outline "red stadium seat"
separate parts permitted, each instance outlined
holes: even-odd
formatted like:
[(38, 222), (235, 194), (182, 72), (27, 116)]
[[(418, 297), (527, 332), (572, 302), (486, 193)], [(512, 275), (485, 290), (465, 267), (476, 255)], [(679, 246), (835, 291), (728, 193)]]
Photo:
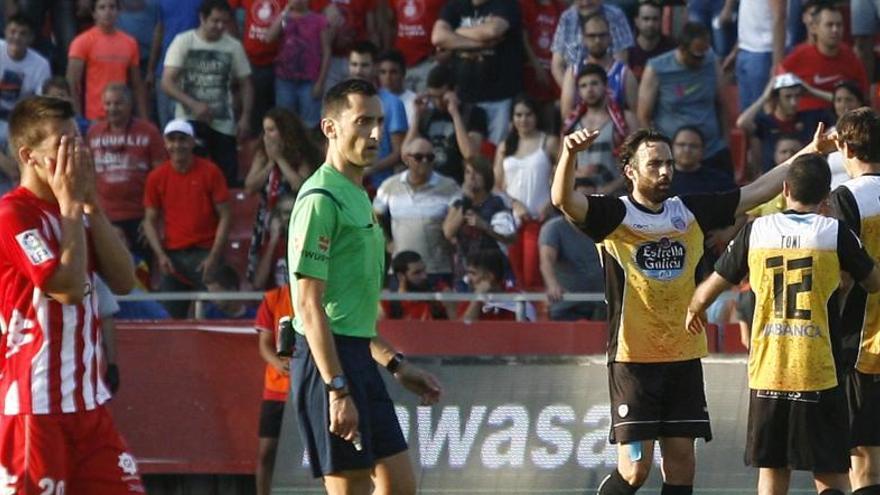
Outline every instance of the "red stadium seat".
[(231, 240), (249, 240), (251, 236), (256, 215), (260, 200), (259, 195), (249, 195), (240, 189), (230, 189), (232, 200), (231, 207), (232, 221), (229, 238)]
[(260, 199), (258, 195), (249, 195), (240, 189), (231, 189), (231, 223), (230, 232), (224, 252), (224, 260), (243, 277), (247, 266), (247, 256)]

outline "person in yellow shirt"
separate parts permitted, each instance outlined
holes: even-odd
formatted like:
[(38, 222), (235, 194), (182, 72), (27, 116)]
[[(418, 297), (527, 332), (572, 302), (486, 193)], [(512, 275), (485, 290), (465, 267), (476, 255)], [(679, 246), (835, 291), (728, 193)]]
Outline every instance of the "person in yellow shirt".
[(715, 265), (715, 271), (696, 290), (689, 304), (685, 324), (690, 336), (705, 331), (705, 310), (720, 293), (741, 281), (747, 274), (756, 297), (748, 369), (750, 394), (748, 431), (745, 464), (759, 468), (758, 494), (787, 494), (791, 469), (813, 471), (817, 491), (822, 495), (842, 495), (849, 487), (848, 472), (850, 464), (848, 412), (842, 380), (844, 370), (839, 361), (840, 332), (837, 302), (842, 270), (846, 272), (866, 290), (872, 292), (880, 291), (880, 270), (852, 231), (843, 222), (818, 214), (829, 193), (831, 176), (826, 160), (816, 153), (796, 157), (787, 173), (782, 189), (788, 210), (754, 220), (741, 230)]

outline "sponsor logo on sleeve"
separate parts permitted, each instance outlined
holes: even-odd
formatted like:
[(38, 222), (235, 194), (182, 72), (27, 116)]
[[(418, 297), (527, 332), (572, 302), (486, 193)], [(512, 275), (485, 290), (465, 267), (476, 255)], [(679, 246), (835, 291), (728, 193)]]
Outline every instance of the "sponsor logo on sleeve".
[(55, 258), (55, 255), (49, 247), (46, 241), (37, 229), (29, 229), (14, 236), (32, 265), (39, 265)]

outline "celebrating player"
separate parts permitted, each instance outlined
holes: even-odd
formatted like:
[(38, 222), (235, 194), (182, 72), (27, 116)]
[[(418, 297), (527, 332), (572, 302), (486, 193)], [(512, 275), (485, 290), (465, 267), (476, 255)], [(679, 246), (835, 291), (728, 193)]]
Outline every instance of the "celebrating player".
[(843, 269), (868, 292), (880, 291), (880, 270), (845, 223), (817, 214), (829, 192), (831, 177), (827, 162), (818, 154), (799, 156), (791, 166), (783, 186), (783, 193), (788, 209), (784, 212), (759, 218), (742, 229), (716, 264), (714, 273), (697, 288), (688, 309), (686, 328), (694, 335), (702, 333), (706, 325), (704, 310), (725, 290), (738, 283), (748, 274), (751, 287), (756, 296), (748, 369), (750, 394), (746, 463), (759, 468), (758, 493), (762, 495), (787, 494), (792, 469), (813, 471), (817, 492), (821, 495), (842, 495), (849, 487), (848, 417), (838, 351), (840, 335), (837, 291)]
[[(725, 193), (669, 197), (674, 165), (669, 138), (653, 130), (639, 130), (628, 137), (621, 146), (620, 160), (632, 194), (621, 198), (598, 195), (585, 196), (574, 191), (574, 164), (576, 153), (588, 149), (599, 133), (585, 129), (566, 136), (552, 186), (552, 201), (573, 224), (600, 244), (606, 275), (606, 296), (609, 306), (608, 370), (612, 408), (611, 443), (619, 443), (618, 468), (601, 482), (599, 494), (634, 494), (646, 479), (652, 465), (654, 440), (659, 438), (663, 459), (663, 495), (692, 494), (695, 465), (694, 438), (711, 438), (700, 359), (707, 354), (707, 343), (704, 335), (688, 335), (682, 328), (689, 296), (694, 292), (697, 266), (702, 256), (705, 232), (733, 224), (735, 217), (777, 195), (790, 163), (781, 164), (748, 186)], [(830, 146), (820, 125), (813, 142), (800, 153)]]
[[(850, 413), (851, 443), (852, 450), (850, 479), (854, 495), (880, 495), (880, 391), (880, 296), (867, 294), (863, 287), (855, 284), (849, 293), (844, 312), (843, 331), (856, 339), (846, 339), (848, 353), (853, 354), (848, 361), (855, 360), (854, 367), (846, 376)], [(837, 188), (831, 195), (831, 202), (836, 217), (842, 221), (861, 238), (868, 253), (876, 259), (880, 256), (880, 173), (880, 117), (871, 108), (863, 107), (843, 114), (837, 124), (837, 146), (842, 156), (845, 169), (852, 179)]]

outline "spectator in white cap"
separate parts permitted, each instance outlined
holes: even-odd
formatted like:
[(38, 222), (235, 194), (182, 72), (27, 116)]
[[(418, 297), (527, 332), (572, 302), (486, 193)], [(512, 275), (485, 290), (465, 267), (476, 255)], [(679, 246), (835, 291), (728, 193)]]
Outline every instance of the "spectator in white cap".
[[(749, 163), (753, 164), (753, 172), (763, 173), (774, 167), (774, 152), (779, 136), (784, 134), (797, 136), (802, 142), (809, 142), (819, 122), (823, 122), (830, 126), (834, 123), (833, 115), (825, 110), (810, 110), (798, 111), (799, 104), (804, 92), (831, 102), (832, 94), (810, 86), (793, 73), (784, 73), (770, 79), (762, 95), (737, 118), (736, 125), (749, 135), (751, 155)], [(765, 108), (771, 109), (768, 113)]]
[[(164, 137), (169, 159), (151, 172), (147, 179), (144, 201), (145, 211), (144, 231), (161, 273), (160, 290), (164, 292), (171, 291), (204, 290), (204, 276), (218, 266), (228, 236), (230, 220), (229, 192), (223, 174), (212, 161), (194, 155), (195, 133), (191, 124), (183, 119), (169, 121), (164, 130)], [(186, 318), (189, 303), (185, 301), (170, 301), (164, 304), (173, 318)], [(160, 230), (165, 233), (160, 237)]]

